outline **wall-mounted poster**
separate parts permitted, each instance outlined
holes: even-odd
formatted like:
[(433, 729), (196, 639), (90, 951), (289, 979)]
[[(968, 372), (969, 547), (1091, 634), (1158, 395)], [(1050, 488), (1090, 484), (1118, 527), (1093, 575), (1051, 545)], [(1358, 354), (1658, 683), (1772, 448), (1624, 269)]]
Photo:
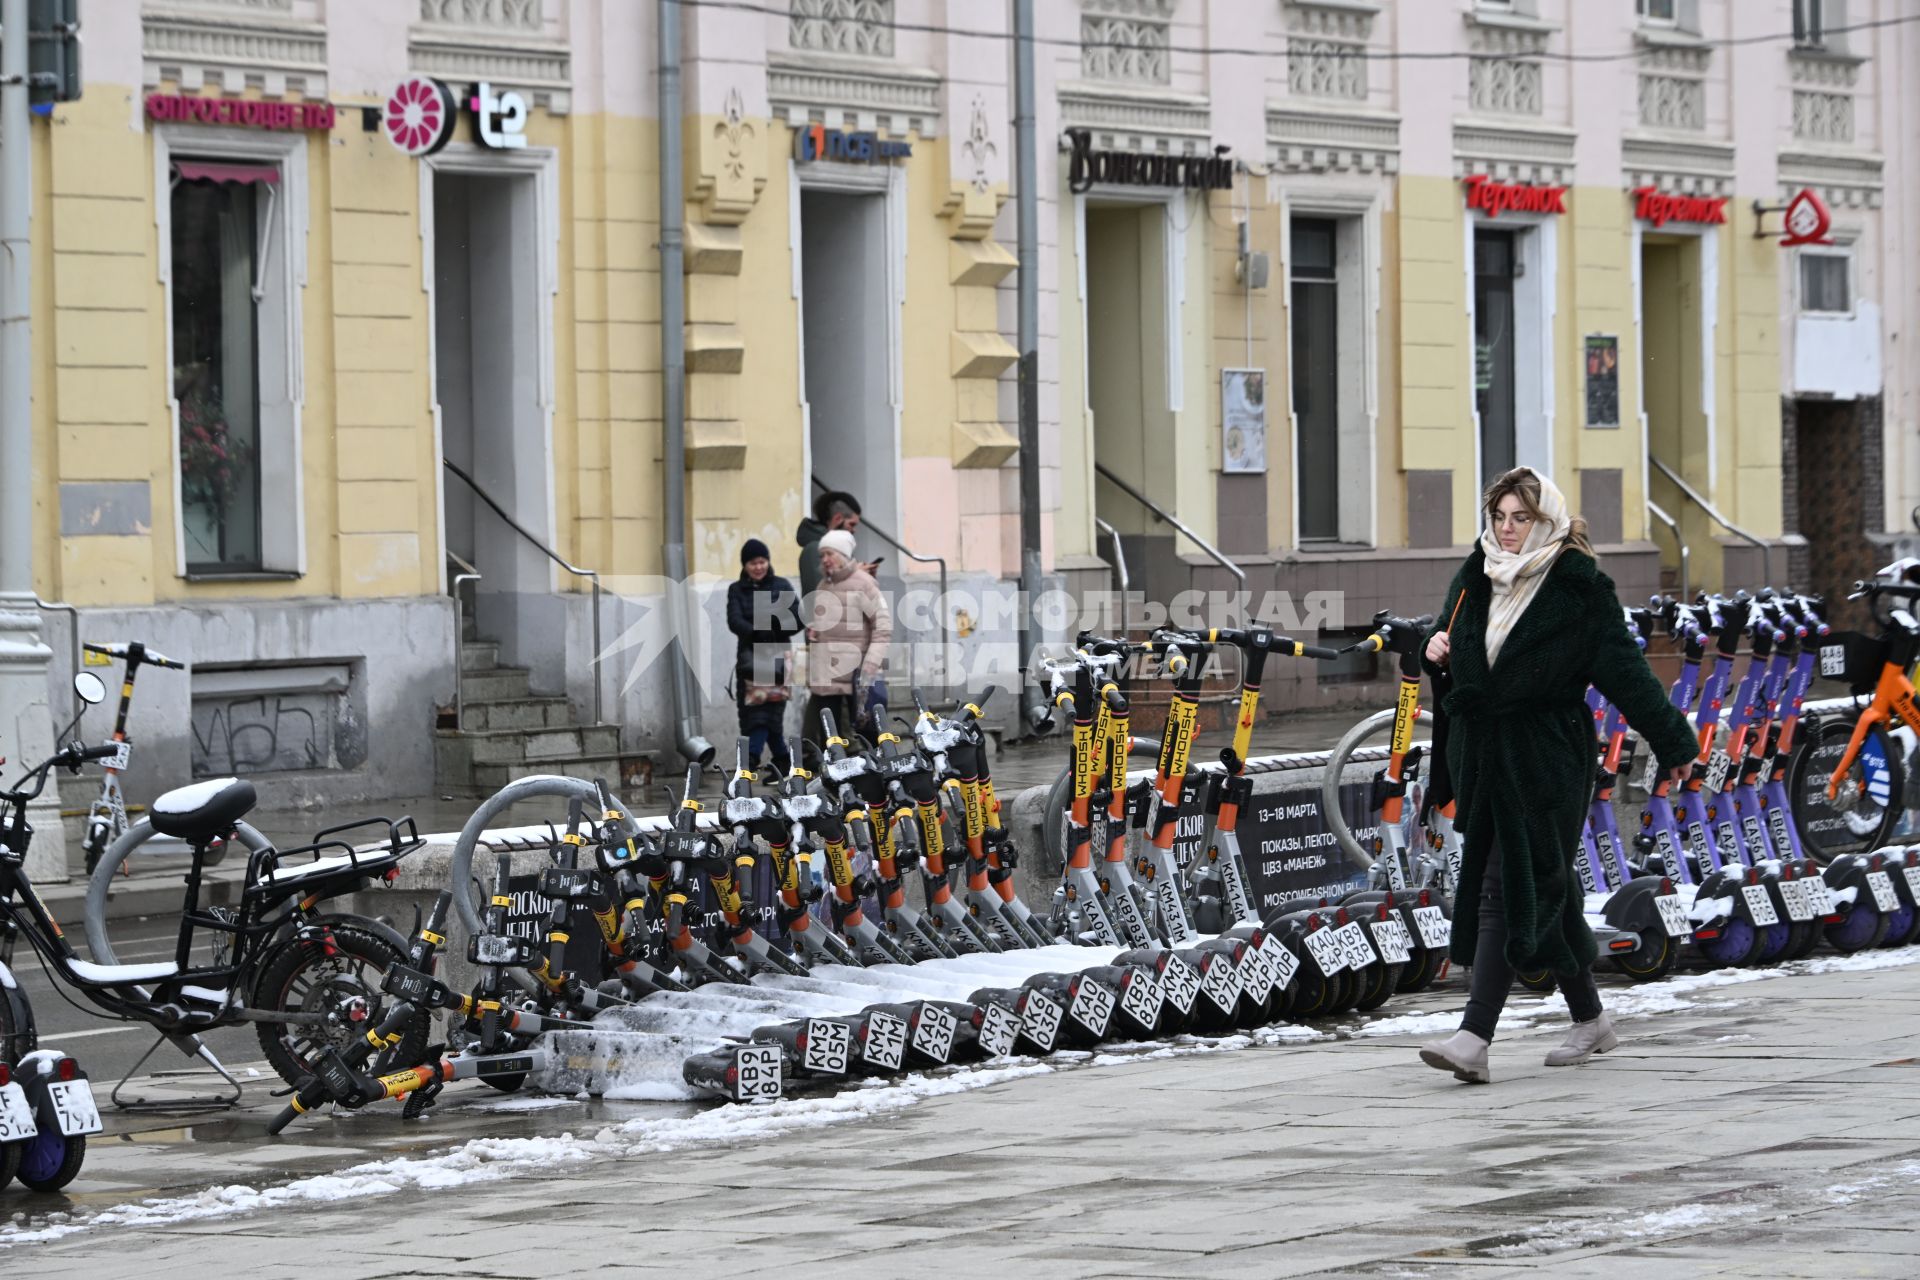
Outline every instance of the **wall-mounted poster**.
[(1614, 335), (1595, 334), (1586, 337), (1586, 426), (1592, 427), (1617, 428), (1620, 424), (1618, 350), (1618, 338)]
[(1262, 473), (1267, 469), (1266, 454), (1267, 427), (1264, 370), (1249, 368), (1227, 368), (1222, 371), (1223, 443), (1223, 471), (1230, 473)]

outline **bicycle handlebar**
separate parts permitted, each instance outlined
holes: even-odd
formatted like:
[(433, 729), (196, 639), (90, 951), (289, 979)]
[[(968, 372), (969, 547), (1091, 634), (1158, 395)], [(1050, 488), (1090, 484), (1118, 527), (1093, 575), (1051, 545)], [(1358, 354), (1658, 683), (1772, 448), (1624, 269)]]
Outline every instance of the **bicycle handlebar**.
[[(133, 645), (126, 642), (84, 642), (82, 650), (119, 660), (124, 660), (130, 657)], [(149, 647), (141, 645), (140, 660), (143, 664), (178, 670), (188, 670), (188, 664), (168, 657)]]

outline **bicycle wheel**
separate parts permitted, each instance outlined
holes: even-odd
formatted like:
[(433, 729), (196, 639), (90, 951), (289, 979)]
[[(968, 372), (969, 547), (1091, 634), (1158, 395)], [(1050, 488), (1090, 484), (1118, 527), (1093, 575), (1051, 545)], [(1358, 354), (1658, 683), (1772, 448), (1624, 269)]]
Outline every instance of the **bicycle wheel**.
[[(85, 906), (84, 930), (89, 950), (95, 963), (113, 965), (118, 963), (106, 927), (108, 905), (112, 892), (121, 879), (118, 875), (118, 868), (137, 852), (140, 846), (154, 839), (171, 840), (167, 837), (157, 837), (148, 820), (144, 818), (132, 825), (108, 847), (94, 868), (88, 882)], [(271, 842), (262, 834), (244, 822), (235, 823), (233, 837), (251, 853), (271, 848)]]
[(1842, 854), (1867, 852), (1885, 846), (1900, 815), (1904, 786), (1903, 765), (1882, 724), (1871, 726), (1836, 798), (1829, 800), (1826, 788), (1850, 741), (1855, 722), (1847, 717), (1823, 719), (1815, 724), (1796, 747), (1789, 765), (1787, 784), (1792, 816), (1799, 829), (1804, 853), (1823, 864)]
[[(1047, 861), (1045, 870), (1050, 875), (1063, 871), (1072, 787), (1072, 771), (1070, 767), (1062, 770), (1049, 789), (1043, 810), (1042, 845)], [(1132, 735), (1129, 744), (1129, 757), (1136, 755), (1157, 755), (1160, 749), (1159, 739)], [(1096, 836), (1095, 853), (1096, 859), (1104, 852), (1106, 819), (1104, 813), (1090, 815)]]
[[(473, 875), (473, 854), (481, 838), (502, 814), (516, 804), (541, 798), (564, 801), (577, 797), (586, 802), (591, 813), (598, 813), (599, 795), (594, 781), (553, 775), (537, 775), (511, 782), (479, 805), (462, 828), (450, 857), (449, 884), (457, 913), (469, 934), (482, 932), (481, 907), (486, 894)], [(614, 805), (620, 811), (623, 834), (630, 837), (639, 834), (639, 828), (622, 802), (615, 796)], [(565, 816), (564, 802), (560, 807), (555, 824)]]
[[(1320, 803), (1322, 815), (1351, 867), (1362, 870), (1372, 867), (1376, 851), (1362, 845), (1352, 832), (1341, 805), (1341, 780), (1351, 757), (1374, 737), (1390, 733), (1395, 714), (1394, 709), (1385, 709), (1368, 716), (1350, 728), (1329, 754), (1321, 782)], [(1408, 804), (1402, 821), (1409, 824), (1409, 848), (1418, 848), (1421, 843), (1418, 833), (1410, 828), (1418, 822), (1418, 804)], [(1418, 725), (1432, 726), (1432, 715), (1424, 709), (1418, 713)], [(1424, 754), (1420, 772), (1423, 778), (1431, 765)]]
[[(380, 987), (385, 972), (406, 959), (390, 943), (348, 917), (325, 917), (333, 944), (331, 951), (319, 941), (293, 938), (268, 955), (248, 999), (251, 1008), (262, 1011), (320, 1016), (321, 1023), (258, 1022), (255, 1026), (264, 1055), (283, 1080), (299, 1089), (311, 1077), (315, 1062), (328, 1045), (342, 1049), (380, 1023), (389, 1000)], [(409, 1024), (399, 1044), (384, 1054), (383, 1071), (415, 1066), (424, 1058), (431, 1014), (423, 1009)]]

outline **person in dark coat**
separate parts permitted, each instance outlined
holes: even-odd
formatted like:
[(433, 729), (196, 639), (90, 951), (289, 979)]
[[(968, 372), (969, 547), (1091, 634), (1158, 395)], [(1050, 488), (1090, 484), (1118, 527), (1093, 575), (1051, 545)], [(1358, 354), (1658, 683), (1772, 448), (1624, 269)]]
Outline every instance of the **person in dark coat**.
[(790, 755), (783, 731), (790, 679), (788, 665), (792, 639), (802, 631), (798, 598), (788, 580), (772, 572), (767, 545), (762, 540), (749, 538), (740, 549), (742, 572), (728, 588), (727, 615), (729, 629), (737, 638), (735, 681), (741, 735), (749, 739), (749, 764), (757, 769), (763, 750), (770, 749), (773, 763), (783, 774), (790, 768)]
[(1583, 520), (1568, 515), (1564, 497), (1550, 480), (1522, 466), (1497, 477), (1483, 496), (1486, 527), (1453, 580), (1426, 652), (1430, 672), (1446, 667), (1454, 686), (1441, 705), (1447, 719), (1445, 764), (1456, 794), (1463, 855), (1452, 926), (1451, 959), (1471, 969), (1470, 996), (1459, 1033), (1422, 1046), (1422, 1060), (1467, 1082), (1488, 1082), (1488, 1048), (1516, 970), (1554, 972), (1575, 1023), (1567, 1040), (1547, 1056), (1547, 1066), (1573, 1065), (1618, 1046), (1617, 1036), (1603, 1010), (1591, 970), (1598, 946), (1583, 916), (1584, 892), (1573, 865), (1597, 767), (1597, 737), (1584, 697), (1589, 684), (1609, 699), (1655, 753), (1661, 766), (1682, 778), (1700, 748), (1685, 715), (1674, 707), (1630, 634), (1612, 581), (1597, 568)]
[[(828, 491), (819, 495), (814, 504), (813, 514), (800, 522), (795, 534), (800, 550), (799, 568), (802, 596), (809, 600), (820, 587), (823, 579), (819, 543), (822, 535), (839, 529), (855, 535), (861, 525), (862, 513), (860, 504), (853, 494), (843, 491)], [(861, 562), (870, 575), (876, 573), (880, 561)]]

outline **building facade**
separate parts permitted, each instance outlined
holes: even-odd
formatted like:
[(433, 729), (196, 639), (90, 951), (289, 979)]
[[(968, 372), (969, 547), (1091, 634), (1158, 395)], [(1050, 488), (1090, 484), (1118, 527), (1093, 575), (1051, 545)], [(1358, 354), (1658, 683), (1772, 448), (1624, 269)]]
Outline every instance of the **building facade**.
[[(1005, 679), (1019, 557), (1010, 13), (956, 0), (796, 0), (764, 8), (682, 5), (687, 449), (662, 458), (656, 4), (580, 0), (126, 0), (126, 22), (88, 14), (86, 96), (35, 124), (36, 554), (40, 595), (78, 608), (85, 638), (143, 639), (195, 667), (141, 684), (134, 791), (238, 769), (292, 803), (424, 792), (450, 770), (477, 784), (544, 757), (600, 769), (672, 748), (662, 640), (662, 484), (684, 464), (700, 621), (693, 644), (709, 738), (732, 740), (719, 596), (750, 536), (793, 571), (796, 528), (821, 486), (856, 492), (886, 583), (929, 588), (905, 614), (899, 666)], [(1886, 549), (1920, 500), (1911, 250), (1920, 31), (1896, 0), (1039, 0), (1037, 25), (1042, 563), (1073, 592), (1286, 591), (1278, 622), (1337, 634), (1382, 608), (1431, 609), (1474, 529), (1486, 476), (1519, 462), (1553, 473), (1586, 518), (1625, 597), (1685, 585), (1842, 584)], [(1298, 668), (1268, 682), (1278, 707), (1364, 697), (1369, 672)], [(1831, 243), (1781, 248), (1785, 203), (1809, 189), (1832, 211)], [(70, 623), (47, 620), (63, 689)]]

